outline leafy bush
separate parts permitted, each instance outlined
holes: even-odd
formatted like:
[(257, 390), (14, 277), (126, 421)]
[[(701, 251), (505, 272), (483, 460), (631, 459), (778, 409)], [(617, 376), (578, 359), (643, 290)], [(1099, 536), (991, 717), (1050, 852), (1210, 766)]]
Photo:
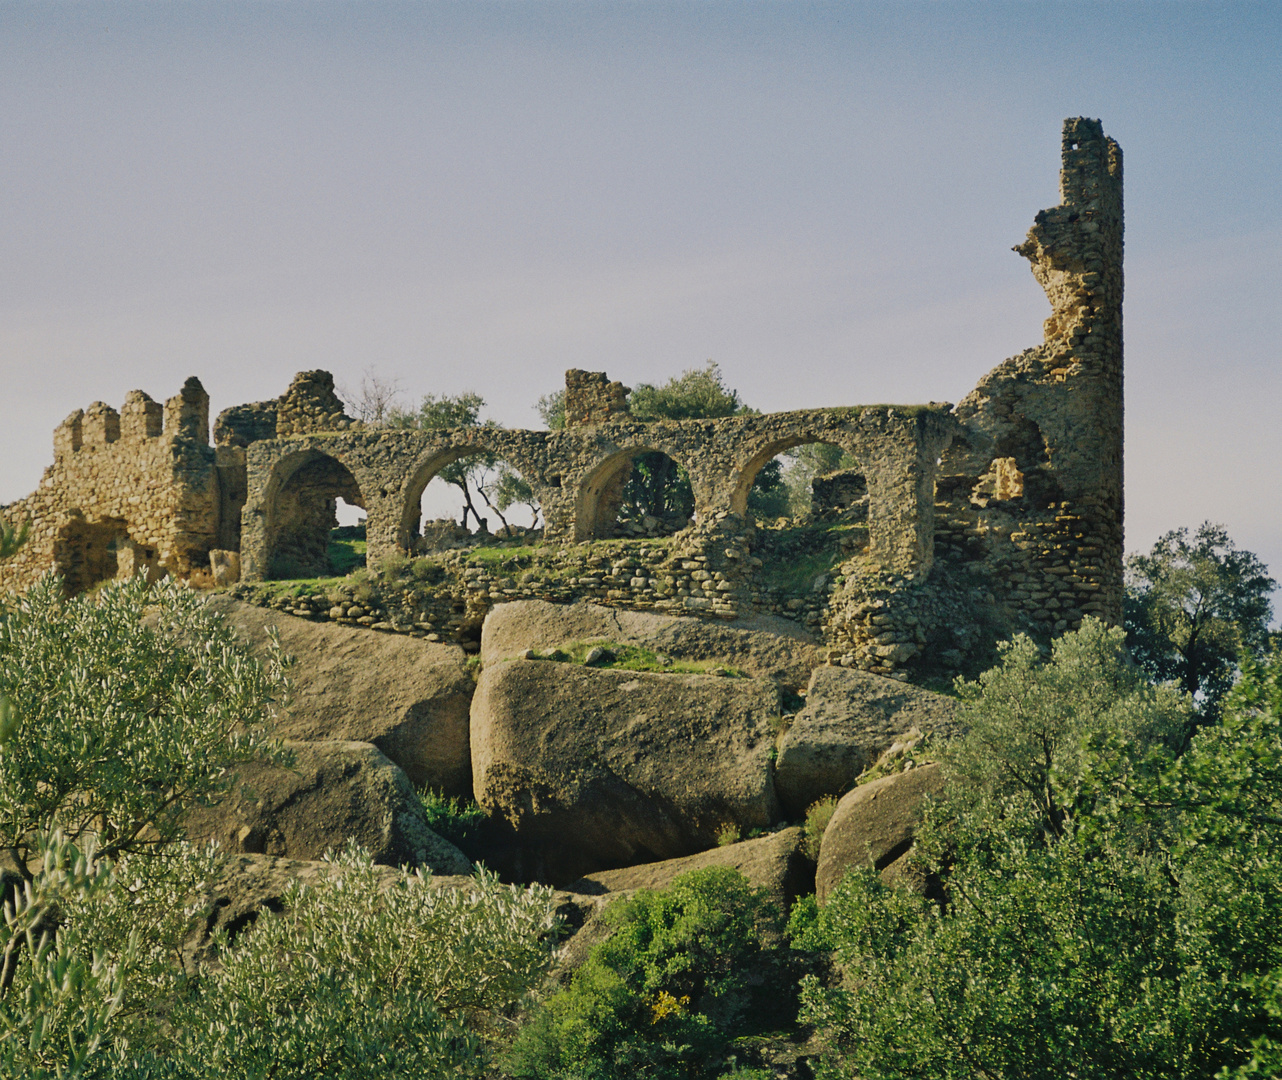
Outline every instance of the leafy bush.
[(80, 851), (58, 831), (33, 841), (42, 865), (12, 900), (6, 899), (0, 934), (0, 1065), (3, 1076), (48, 1080), (77, 1077), (103, 1042), (110, 1019), (119, 1009), (124, 995), (127, 975), (138, 954), (139, 933), (134, 929), (114, 954), (91, 948), (77, 926), (70, 922), (54, 930), (60, 914), (69, 906), (87, 906), (112, 889), (116, 877), (109, 862), (98, 859), (91, 840)]
[(448, 797), (430, 788), (425, 787), (417, 791), (427, 824), (436, 833), (458, 846), (468, 845), (474, 839), (487, 820), (486, 814), (475, 802), (454, 797)]
[[(1004, 664), (968, 690), (969, 717), (979, 724), (954, 753), (949, 800), (930, 808), (914, 849), (925, 868), (943, 876), (948, 901), (942, 908), (908, 891), (886, 888), (871, 871), (852, 871), (813, 919), (794, 918), (794, 940), (805, 947), (830, 946), (847, 973), (844, 985), (834, 990), (809, 979), (803, 987), (804, 1014), (831, 1047), (820, 1076), (874, 1078), (928, 1075), (942, 1079), (978, 1076), (1193, 1077), (1250, 1075), (1250, 1060), (1268, 1064), (1282, 1045), (1282, 1022), (1275, 1011), (1282, 971), (1282, 657), (1248, 673), (1230, 699), (1224, 724), (1201, 734), (1179, 759), (1163, 742), (1171, 699), (1138, 684), (1112, 647), (1117, 633), (1090, 625), (1062, 640), (1051, 662), (1041, 664), (1019, 645), (1007, 650)], [(968, 795), (955, 780), (974, 784)]]
[(24, 520), (20, 526), (14, 526), (0, 516), (0, 559), (7, 558), (15, 553), (21, 548), (28, 538), (30, 533), (30, 520)]
[(807, 808), (803, 828), (802, 848), (805, 854), (814, 861), (818, 860), (820, 847), (824, 833), (836, 810), (839, 800), (835, 797), (829, 797), (816, 801)]
[(1020, 796), (1030, 799), (1053, 830), (1071, 810), (1090, 735), (1114, 734), (1129, 745), (1132, 753), (1142, 753), (1145, 747), (1174, 738), (1183, 728), (1189, 711), (1187, 701), (1173, 690), (1153, 687), (1127, 656), (1124, 631), (1088, 617), (1079, 630), (1055, 640), (1049, 659), (1025, 634), (999, 645), (1000, 663), (973, 682), (958, 679), (958, 723), (969, 732), (965, 739), (939, 753), (953, 784), (953, 799), (988, 801)]
[(750, 972), (761, 956), (763, 933), (778, 929), (779, 917), (763, 894), (732, 868), (716, 867), (682, 874), (664, 891), (643, 890), (606, 910), (614, 933), (594, 949), (567, 988), (550, 999), (519, 1035), (507, 1062), (511, 1076), (547, 1080), (554, 1078), (677, 1077), (718, 1074), (731, 1036), (750, 1004)]
[(121, 1039), (98, 1059), (96, 1075), (121, 1080), (201, 1080), (214, 1075), (302, 1080), (311, 1078), (478, 1077), (485, 1075), (487, 1053), (483, 1039), (546, 971), (559, 921), (550, 888), (506, 886), (482, 871), (471, 889), (438, 888), (419, 873), (380, 889), (379, 871), (362, 851), (351, 849), (333, 860), (326, 879), (311, 887), (295, 882), (286, 893), (280, 914), (264, 913), (231, 944), (222, 932), (215, 939), (217, 961), (165, 1017), (171, 1043), (142, 1049)]
[(271, 649), (261, 664), (239, 647), (231, 630), (193, 592), (169, 581), (149, 587), (142, 579), (106, 586), (94, 597), (63, 598), (60, 580), (49, 574), (22, 597), (0, 604), (0, 695), (10, 700), (13, 714), (0, 749), (0, 843), (25, 859), (35, 835), (60, 825), (71, 842), (93, 832), (105, 856), (156, 849), (179, 838), (182, 805), (220, 791), (236, 762), (275, 753), (268, 737), (274, 705), (285, 689), (280, 651)]

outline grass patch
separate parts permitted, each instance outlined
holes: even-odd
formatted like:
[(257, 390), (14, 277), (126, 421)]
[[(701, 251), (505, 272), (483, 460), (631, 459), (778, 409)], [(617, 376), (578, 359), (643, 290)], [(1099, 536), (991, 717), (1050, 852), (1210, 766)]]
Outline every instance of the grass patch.
[(807, 808), (803, 828), (802, 849), (810, 859), (817, 862), (823, 835), (836, 810), (839, 800), (835, 797), (827, 797), (812, 804)]
[(828, 573), (840, 560), (839, 552), (828, 550), (801, 555), (792, 560), (775, 562), (763, 567), (762, 578), (765, 585), (787, 594), (810, 592), (815, 579), (822, 574)]
[(476, 548), (468, 556), (466, 562), (468, 566), (491, 566), (513, 558), (524, 559), (532, 559), (541, 548), (536, 545), (520, 545), (511, 547), (496, 545)]
[(485, 813), (475, 802), (454, 797), (448, 797), (428, 787), (418, 790), (419, 801), (428, 825), (433, 831), (457, 846), (461, 846), (476, 838), (477, 834), (487, 820)]
[[(641, 646), (620, 644), (605, 639), (568, 643), (546, 653), (534, 653), (533, 659), (591, 666), (595, 668), (669, 674), (699, 674), (738, 678), (748, 677), (743, 671), (716, 661), (677, 660)], [(598, 648), (603, 653), (588, 664), (588, 657)]]
[(318, 592), (326, 592), (334, 587), (347, 581), (347, 577), (331, 576), (292, 579), (254, 583), (252, 587), (254, 595), (268, 600), (283, 597), (298, 597), (311, 596)]
[(327, 550), (327, 558), (336, 575), (344, 576), (353, 570), (366, 565), (366, 551), (367, 545), (365, 539), (335, 537), (332, 533)]

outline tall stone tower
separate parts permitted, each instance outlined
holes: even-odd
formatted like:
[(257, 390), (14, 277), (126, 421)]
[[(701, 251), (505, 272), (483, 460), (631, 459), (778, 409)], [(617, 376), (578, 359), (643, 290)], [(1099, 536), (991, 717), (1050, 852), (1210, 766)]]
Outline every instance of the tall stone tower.
[(1053, 631), (1075, 627), (1087, 613), (1118, 623), (1122, 616), (1123, 492), (1123, 227), (1122, 152), (1096, 119), (1069, 118), (1063, 126), (1059, 206), (1038, 213), (1025, 241), (1013, 249), (1027, 258), (1051, 305), (1042, 344), (1002, 363), (985, 376), (955, 410), (967, 434), (944, 455), (938, 487), (941, 524), (936, 538), (944, 544), (979, 546), (1006, 603)]

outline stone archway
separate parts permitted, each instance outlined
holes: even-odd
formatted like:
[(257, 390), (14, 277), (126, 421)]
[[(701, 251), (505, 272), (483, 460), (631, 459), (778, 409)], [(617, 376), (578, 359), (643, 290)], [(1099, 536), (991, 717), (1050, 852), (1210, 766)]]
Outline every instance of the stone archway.
[(860, 474), (863, 475), (864, 464), (860, 447), (857, 442), (843, 438), (839, 433), (829, 432), (815, 433), (800, 431), (794, 434), (769, 439), (748, 448), (744, 461), (734, 472), (731, 478), (730, 510), (743, 515), (747, 512), (749, 495), (760, 471), (772, 460), (780, 454), (802, 446), (819, 443), (834, 445), (859, 463)]
[[(492, 463), (494, 468), (505, 466), (526, 484), (535, 503), (541, 506), (546, 493), (539, 474), (509, 442), (501, 437), (493, 440), (471, 437), (472, 433), (460, 433), (459, 441), (443, 440), (420, 453), (410, 466), (400, 490), (395, 543), (402, 552), (414, 552), (420, 535), (421, 509), (423, 495), (429, 484), (452, 465), (477, 457)], [(480, 505), (470, 502), (468, 512), (476, 514), (477, 519), (499, 514), (491, 504), (493, 493), (477, 488)], [(470, 497), (460, 489), (460, 498)]]
[[(702, 509), (700, 477), (690, 472), (684, 461), (663, 446), (642, 443), (620, 449), (616, 449), (593, 467), (578, 485), (575, 501), (575, 540), (606, 539), (616, 534), (628, 487), (638, 483), (636, 472), (639, 461), (652, 477), (656, 487), (669, 483), (682, 484), (681, 489), (670, 506), (666, 501), (661, 509), (662, 517), (652, 514), (659, 525), (640, 528), (651, 535), (676, 531)], [(654, 512), (659, 507), (637, 504), (631, 516), (640, 518), (644, 511)], [(665, 468), (671, 476), (654, 476), (659, 468)]]
[(287, 457), (278, 462), (264, 502), (265, 523), (260, 572), (266, 579), (323, 576), (331, 573), (328, 551), (331, 530), (337, 525), (336, 506), (339, 498), (354, 506), (365, 508), (365, 500), (358, 481), (350, 469), (336, 458), (316, 449), (308, 449)]

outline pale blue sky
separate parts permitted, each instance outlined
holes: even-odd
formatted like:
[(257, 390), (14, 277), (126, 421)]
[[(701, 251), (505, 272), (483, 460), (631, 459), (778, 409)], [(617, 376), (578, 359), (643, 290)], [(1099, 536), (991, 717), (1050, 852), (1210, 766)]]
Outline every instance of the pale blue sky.
[(532, 404), (574, 366), (606, 371), (627, 383), (660, 381), (713, 358), (750, 404), (765, 409), (886, 401), (959, 400), (992, 365), (1039, 340), (1047, 302), (1012, 246), (1056, 196), (1060, 121), (1069, 114), (1099, 117), (1126, 152), (1128, 547), (1147, 547), (1163, 530), (1215, 519), (1282, 575), (1282, 364), (1282, 207), (1282, 5), (1218, 3), (378, 3), (359, 3), (0, 3), (0, 503), (32, 491), (51, 456), (50, 431), (69, 412), (99, 398), (117, 407), (134, 386), (162, 399), (197, 373), (218, 408), (280, 394), (296, 370), (322, 366), (350, 385), (369, 364), (416, 395), (476, 389), (503, 424), (537, 426)]

